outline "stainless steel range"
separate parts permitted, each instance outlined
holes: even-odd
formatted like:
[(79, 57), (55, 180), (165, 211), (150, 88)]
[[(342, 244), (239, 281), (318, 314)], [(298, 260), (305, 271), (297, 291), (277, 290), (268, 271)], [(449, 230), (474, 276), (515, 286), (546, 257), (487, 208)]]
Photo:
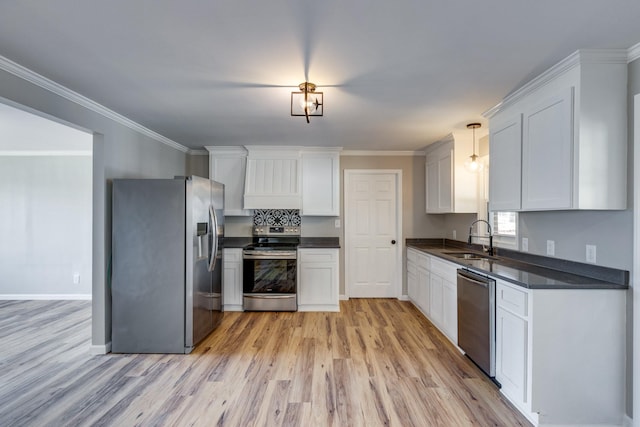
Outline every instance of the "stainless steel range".
[(244, 311), (297, 311), (297, 249), (300, 239), (300, 227), (278, 226), (255, 226), (254, 231), (254, 242), (243, 249), (243, 297)]

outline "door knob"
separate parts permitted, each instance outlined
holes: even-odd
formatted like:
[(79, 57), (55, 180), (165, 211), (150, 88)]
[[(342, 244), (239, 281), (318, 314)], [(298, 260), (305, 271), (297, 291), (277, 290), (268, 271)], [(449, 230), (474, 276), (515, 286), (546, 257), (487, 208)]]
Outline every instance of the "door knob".
[(396, 240), (391, 240), (391, 244), (395, 244), (394, 245), (396, 244)]

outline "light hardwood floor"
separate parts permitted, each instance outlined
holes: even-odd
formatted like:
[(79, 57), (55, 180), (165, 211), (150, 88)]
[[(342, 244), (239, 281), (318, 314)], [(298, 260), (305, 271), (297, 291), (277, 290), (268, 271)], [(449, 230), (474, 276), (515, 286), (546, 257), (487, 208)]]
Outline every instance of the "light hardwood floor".
[(79, 426), (83, 425), (134, 426), (425, 426), (530, 426), (528, 422), (503, 399), (495, 386), (415, 309), (411, 303), (387, 299), (355, 299), (341, 302), (341, 313), (226, 313), (222, 324), (189, 355), (90, 355), (90, 303), (81, 301), (0, 301), (0, 426)]

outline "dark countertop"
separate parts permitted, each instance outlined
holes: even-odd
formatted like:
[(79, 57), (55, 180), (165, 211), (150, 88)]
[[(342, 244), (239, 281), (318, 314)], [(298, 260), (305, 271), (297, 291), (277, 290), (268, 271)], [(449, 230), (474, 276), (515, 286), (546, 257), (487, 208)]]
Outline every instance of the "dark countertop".
[(224, 248), (242, 248), (254, 242), (252, 237), (224, 237), (224, 242), (223, 244)]
[(338, 237), (301, 237), (300, 243), (297, 248), (309, 249), (307, 248), (340, 248), (339, 239)]
[[(301, 237), (298, 248), (340, 248), (339, 239), (338, 237)], [(253, 243), (253, 237), (224, 237), (224, 248), (242, 248)]]
[(499, 256), (477, 260), (467, 260), (454, 257), (446, 252), (473, 252), (482, 253), (481, 247), (473, 244), (470, 249), (465, 243), (446, 239), (406, 239), (406, 246), (417, 249), (426, 253), (457, 264), (472, 271), (497, 278), (530, 289), (628, 289), (629, 274), (627, 271), (564, 260), (527, 254), (519, 252), (499, 249)]

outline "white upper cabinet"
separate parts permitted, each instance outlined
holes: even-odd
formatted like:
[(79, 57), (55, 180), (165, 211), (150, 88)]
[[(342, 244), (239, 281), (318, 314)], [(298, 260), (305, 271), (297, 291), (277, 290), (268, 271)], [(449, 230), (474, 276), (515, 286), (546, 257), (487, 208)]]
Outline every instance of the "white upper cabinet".
[(299, 149), (291, 147), (246, 146), (248, 152), (245, 183), (244, 204), (244, 209), (300, 209), (302, 205), (301, 185), (301, 157)]
[(467, 171), (464, 167), (464, 163), (473, 153), (473, 141), (471, 132), (464, 132), (452, 133), (446, 138), (427, 147), (426, 152), (425, 178), (426, 198), (426, 213), (477, 213), (477, 174)]
[(248, 216), (252, 215), (252, 211), (244, 208), (244, 189), (246, 166), (247, 150), (242, 147), (219, 147), (211, 146), (206, 148), (209, 152), (209, 177), (214, 180), (225, 184), (225, 206), (224, 213), (228, 216)]
[[(490, 144), (490, 210), (535, 210), (614, 209), (626, 209), (627, 195), (627, 71), (626, 50), (578, 51), (510, 95), (498, 106), (486, 113), (490, 120), (491, 137)], [(522, 154), (519, 160), (517, 154), (520, 149)]]
[(249, 216), (253, 214), (253, 209), (301, 209), (301, 215), (312, 216), (339, 216), (340, 184), (339, 158), (341, 147), (320, 148), (316, 147), (247, 146), (243, 147), (229, 146), (208, 146), (210, 164), (209, 175), (212, 179), (225, 184), (225, 216)]
[(522, 159), (522, 210), (551, 209), (572, 209), (572, 168), (573, 140), (572, 136), (573, 96), (573, 88), (565, 88), (556, 95), (542, 101), (536, 105), (525, 109), (523, 116)]
[(302, 151), (302, 206), (301, 215), (306, 216), (339, 216), (339, 198), (340, 194), (339, 181), (339, 155), (340, 149), (320, 149), (316, 150), (306, 150)]
[(521, 157), (522, 147), (521, 143), (522, 127), (522, 114), (516, 114), (500, 122), (492, 122), (489, 141), (490, 147), (490, 159), (489, 188), (489, 205), (491, 211), (516, 211), (521, 209)]

